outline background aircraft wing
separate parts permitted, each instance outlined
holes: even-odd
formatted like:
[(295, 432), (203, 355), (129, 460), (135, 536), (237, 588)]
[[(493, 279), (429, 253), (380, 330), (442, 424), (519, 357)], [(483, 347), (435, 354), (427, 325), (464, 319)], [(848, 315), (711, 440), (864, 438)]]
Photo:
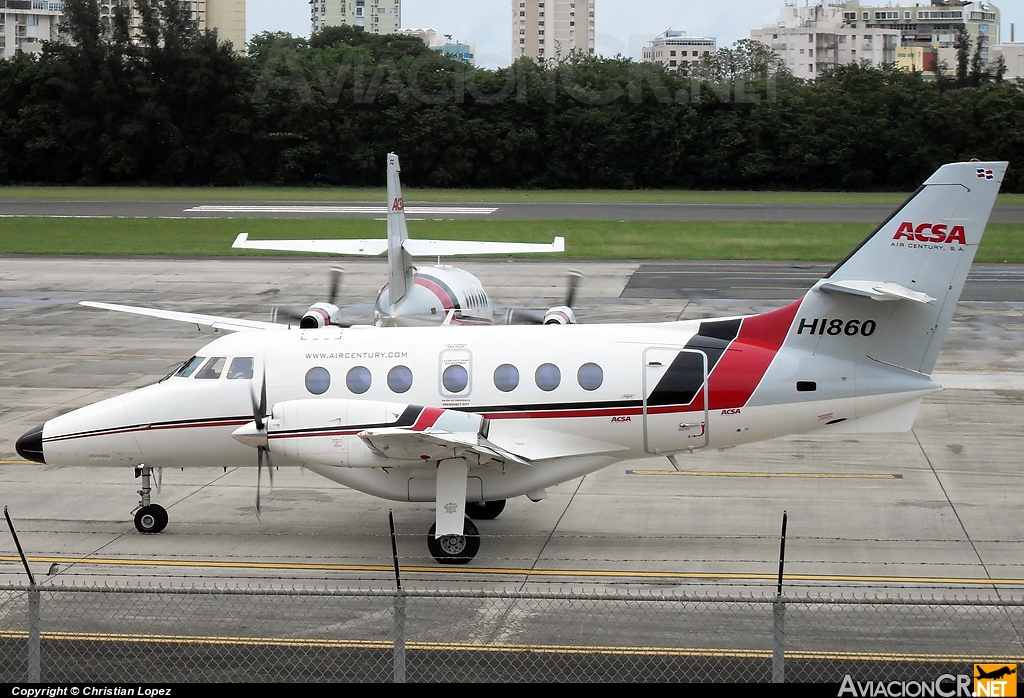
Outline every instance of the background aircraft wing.
[(338, 239), (316, 240), (248, 240), (248, 233), (240, 233), (231, 246), (237, 249), (249, 249), (347, 255), (370, 256), (377, 256), (387, 252), (389, 242), (385, 239), (370, 239), (356, 240)]
[(87, 301), (82, 301), (80, 305), (96, 308), (140, 315), (169, 320), (189, 323), (227, 331), (266, 330), (276, 331), (289, 329), (288, 325), (191, 313), (121, 305)]
[(442, 257), (462, 255), (526, 254), (535, 253), (559, 253), (565, 250), (565, 237), (556, 237), (552, 244), (510, 243), (504, 242), (455, 241), (408, 239), (403, 244), (403, 248), (411, 255), (417, 257)]

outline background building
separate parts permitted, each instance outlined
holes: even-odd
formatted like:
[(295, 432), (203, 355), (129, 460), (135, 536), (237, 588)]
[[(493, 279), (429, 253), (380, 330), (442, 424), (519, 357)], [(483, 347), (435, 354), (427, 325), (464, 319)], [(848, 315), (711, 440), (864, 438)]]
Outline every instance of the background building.
[(396, 33), (402, 35), (418, 37), (430, 48), (446, 55), (455, 57), (475, 65), (475, 55), (476, 51), (474, 43), (465, 43), (453, 39), (451, 35), (439, 36), (436, 30), (429, 28), (407, 28), (399, 29)]
[(781, 9), (777, 24), (753, 30), (750, 37), (772, 47), (797, 77), (814, 78), (824, 69), (839, 65), (864, 62), (874, 66), (896, 64), (906, 68), (932, 66), (933, 70), (944, 63), (949, 71), (955, 71), (957, 59), (956, 39), (963, 27), (972, 41), (971, 55), (980, 41), (983, 66), (992, 58), (992, 50), (1000, 41), (1000, 12), (993, 3), (955, 0), (933, 0), (929, 3), (881, 6), (862, 4), (857, 0), (842, 2), (820, 2), (814, 5), (797, 6), (788, 4)]
[(697, 64), (702, 56), (715, 53), (717, 49), (716, 38), (686, 36), (686, 32), (669, 30), (658, 36), (643, 49), (642, 62), (656, 63), (670, 70), (684, 70), (692, 64)]
[(0, 58), (9, 58), (19, 51), (34, 53), (41, 50), (43, 42), (57, 39), (64, 6), (63, 2), (49, 2), (37, 0), (0, 0)]
[(368, 32), (376, 34), (387, 34), (394, 33), (401, 28), (401, 0), (310, 0), (312, 31), (316, 32), (327, 26), (338, 26), (342, 25), (361, 26)]
[(595, 0), (512, 0), (512, 50), (511, 54), (513, 62), (523, 56), (539, 61), (565, 58), (574, 51), (580, 51), (588, 55), (595, 55)]
[(1008, 42), (995, 47), (993, 51), (993, 61), (997, 60), (1000, 55), (1004, 59), (1007, 70), (1003, 79), (1013, 79), (1024, 78), (1024, 42)]

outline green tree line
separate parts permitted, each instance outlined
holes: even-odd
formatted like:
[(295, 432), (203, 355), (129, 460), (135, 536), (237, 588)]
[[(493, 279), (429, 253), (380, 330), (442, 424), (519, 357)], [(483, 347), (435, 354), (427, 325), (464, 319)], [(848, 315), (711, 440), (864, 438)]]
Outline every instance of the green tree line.
[(688, 76), (626, 59), (573, 56), (541, 66), (525, 59), (500, 70), (479, 69), (429, 49), (414, 37), (375, 35), (335, 26), (305, 39), (277, 33), (257, 36), (242, 55), (211, 32), (198, 31), (180, 0), (135, 0), (142, 25), (134, 38), (126, 8), (102, 18), (95, 0), (66, 0), (64, 41), (47, 43), (40, 55), (18, 54), (0, 64), (0, 183), (216, 185), (381, 185), (386, 152), (398, 152), (407, 184), (438, 187), (912, 190), (942, 163), (973, 158), (1012, 161), (1004, 191), (1024, 191), (1024, 84), (966, 66), (957, 77), (935, 81), (892, 68), (843, 66), (808, 83), (791, 76), (764, 46), (744, 41), (721, 51)]

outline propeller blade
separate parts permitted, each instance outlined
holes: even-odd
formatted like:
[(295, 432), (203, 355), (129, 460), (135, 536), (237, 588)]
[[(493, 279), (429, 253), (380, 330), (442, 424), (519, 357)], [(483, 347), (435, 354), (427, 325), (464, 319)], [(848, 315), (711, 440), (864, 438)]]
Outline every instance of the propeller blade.
[(545, 311), (534, 310), (518, 308), (513, 308), (508, 311), (506, 318), (506, 323), (510, 325), (542, 325), (544, 321)]
[(336, 301), (344, 273), (344, 268), (335, 266), (330, 268), (330, 281), (328, 298), (328, 302), (332, 305), (336, 305)]
[(306, 311), (304, 308), (302, 311), (290, 308), (283, 308), (275, 305), (272, 310), (272, 322), (277, 322), (280, 320), (284, 320), (290, 323), (296, 323), (300, 322)]
[(257, 518), (259, 519), (261, 511), (260, 500), (261, 483), (263, 463), (263, 448), (261, 447), (257, 449), (258, 457), (257, 456), (258, 465), (258, 473), (256, 493), (256, 500), (255, 505)]
[(572, 308), (574, 303), (577, 291), (583, 276), (581, 272), (574, 270), (570, 270), (568, 273), (568, 287), (565, 306)]

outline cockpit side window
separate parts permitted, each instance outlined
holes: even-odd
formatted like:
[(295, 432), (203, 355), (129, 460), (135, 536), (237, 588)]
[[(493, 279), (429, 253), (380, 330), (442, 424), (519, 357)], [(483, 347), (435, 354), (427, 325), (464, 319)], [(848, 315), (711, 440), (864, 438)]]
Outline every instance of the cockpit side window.
[(194, 371), (204, 362), (206, 357), (194, 356), (183, 364), (174, 375), (177, 377), (187, 378), (191, 376)]
[(226, 357), (213, 357), (207, 362), (199, 372), (195, 375), (195, 379), (219, 379), (223, 370), (226, 361)]
[(227, 380), (242, 379), (252, 379), (254, 372), (254, 361), (253, 357), (236, 357), (231, 362), (227, 375)]

